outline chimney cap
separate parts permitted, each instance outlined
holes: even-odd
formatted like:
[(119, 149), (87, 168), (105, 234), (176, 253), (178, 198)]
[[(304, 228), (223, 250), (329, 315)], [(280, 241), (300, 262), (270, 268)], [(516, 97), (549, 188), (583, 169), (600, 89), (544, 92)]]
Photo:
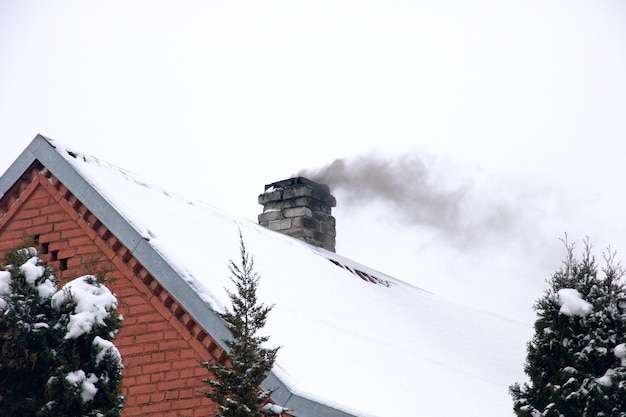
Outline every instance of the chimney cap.
[[(307, 188), (312, 191), (306, 194), (310, 196), (326, 203), (329, 207), (334, 207), (337, 205), (337, 201), (330, 192), (330, 188), (328, 185), (319, 183), (304, 177), (295, 177), (284, 180), (274, 182), (270, 184), (266, 184), (264, 193), (259, 196), (259, 203), (263, 205), (262, 196), (268, 196), (268, 193), (272, 193), (281, 190), (288, 190), (296, 188)], [(281, 193), (279, 199), (289, 198)]]
[(303, 185), (307, 185), (316, 190), (319, 191), (330, 194), (330, 188), (325, 184), (318, 183), (302, 176), (298, 176), (264, 185), (266, 190), (272, 187), (277, 188), (287, 188), (291, 186)]
[[(287, 199), (306, 195), (318, 200), (322, 201), (330, 207), (336, 207), (336, 198), (331, 194), (329, 186), (325, 184), (318, 183), (302, 176), (300, 176), (278, 181), (270, 184), (266, 184), (264, 193), (259, 196), (259, 203), (264, 204), (268, 201), (272, 201), (278, 199)], [(295, 189), (310, 189), (304, 194), (296, 191), (293, 193), (289, 191)], [(287, 194), (283, 193), (284, 190)]]

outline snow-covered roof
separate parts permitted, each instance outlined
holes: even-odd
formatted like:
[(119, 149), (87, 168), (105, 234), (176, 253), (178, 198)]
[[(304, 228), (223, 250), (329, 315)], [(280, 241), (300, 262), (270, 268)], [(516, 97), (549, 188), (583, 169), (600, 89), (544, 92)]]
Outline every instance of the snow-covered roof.
[(134, 255), (213, 337), (222, 341), (229, 335), (216, 313), (230, 304), (225, 288), (231, 288), (227, 261), (239, 259), (239, 230), (255, 262), (255, 268), (261, 277), (258, 298), (267, 305), (275, 304), (263, 333), (271, 336), (269, 347), (282, 346), (267, 385), (280, 387), (274, 397), (275, 401), (292, 409), (297, 416), (391, 416), (480, 417), (513, 415), (508, 385), (524, 379), (523, 368), (526, 344), (532, 333), (531, 325), (455, 303), (338, 255), (266, 229), (250, 221), (231, 216), (210, 205), (187, 199), (152, 185), (122, 169), (67, 147), (53, 140), (38, 136), (0, 179), (0, 198), (36, 159), (46, 167), (131, 250)]

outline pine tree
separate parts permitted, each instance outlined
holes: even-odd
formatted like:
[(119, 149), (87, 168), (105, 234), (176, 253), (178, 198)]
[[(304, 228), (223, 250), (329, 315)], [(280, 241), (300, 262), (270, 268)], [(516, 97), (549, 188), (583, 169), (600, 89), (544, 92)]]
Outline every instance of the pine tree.
[(564, 241), (568, 254), (561, 268), (555, 272), (549, 281), (549, 287), (544, 296), (537, 301), (534, 307), (538, 315), (533, 338), (528, 344), (525, 371), (530, 381), (523, 384), (515, 383), (510, 388), (516, 414), (523, 417), (598, 416), (626, 417), (626, 291), (621, 280), (624, 274), (621, 266), (615, 260), (615, 253), (610, 251), (605, 257), (605, 265), (600, 276), (587, 239), (582, 259), (574, 259), (573, 246)]
[(116, 299), (96, 277), (84, 276), (71, 281), (60, 290), (52, 269), (44, 266), (33, 247), (9, 253), (5, 258), (6, 271), (0, 271), (0, 386), (0, 417), (27, 416), (86, 416), (119, 417), (123, 404), (120, 388), (122, 364), (119, 353), (112, 342), (121, 319), (116, 312)]
[(223, 364), (216, 362), (208, 362), (202, 363), (214, 377), (203, 379), (211, 387), (203, 393), (218, 405), (217, 417), (256, 417), (270, 413), (262, 407), (269, 399), (274, 390), (261, 391), (260, 385), (270, 372), (275, 360), (279, 348), (268, 349), (261, 346), (269, 340), (269, 336), (260, 336), (256, 333), (265, 326), (267, 317), (273, 306), (266, 306), (258, 302), (257, 295), (259, 276), (254, 270), (253, 259), (247, 252), (240, 233), (240, 267), (231, 260), (229, 264), (230, 278), (236, 288), (236, 292), (228, 291), (233, 310), (221, 314), (233, 339), (224, 342), (228, 348), (228, 358), (231, 364)]

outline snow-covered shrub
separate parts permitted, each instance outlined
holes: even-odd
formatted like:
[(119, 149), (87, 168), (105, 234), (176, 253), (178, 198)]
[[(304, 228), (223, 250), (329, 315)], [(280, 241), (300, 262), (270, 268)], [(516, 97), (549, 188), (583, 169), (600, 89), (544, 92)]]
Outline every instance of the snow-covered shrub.
[(0, 273), (0, 416), (86, 416), (119, 417), (123, 404), (120, 388), (122, 364), (120, 355), (112, 342), (121, 318), (116, 312), (117, 302), (115, 296), (93, 276), (79, 277), (59, 289), (53, 270), (44, 266), (33, 247), (9, 253), (5, 258), (5, 268)]
[(567, 257), (560, 270), (554, 273), (548, 282), (550, 286), (543, 297), (536, 302), (535, 307), (538, 317), (533, 338), (529, 343), (525, 369), (530, 381), (522, 385), (516, 383), (510, 387), (514, 402), (514, 409), (517, 415), (529, 417), (592, 416), (626, 417), (626, 307), (626, 291), (622, 282), (623, 270), (615, 261), (613, 252), (605, 256), (606, 264), (600, 277), (595, 261), (591, 255), (589, 242), (586, 240), (582, 260), (574, 259), (572, 246), (566, 243)]

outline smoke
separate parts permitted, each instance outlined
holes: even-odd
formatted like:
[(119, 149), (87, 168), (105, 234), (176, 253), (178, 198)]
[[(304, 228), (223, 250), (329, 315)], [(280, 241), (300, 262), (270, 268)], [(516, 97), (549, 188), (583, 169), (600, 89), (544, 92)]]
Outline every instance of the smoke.
[(488, 243), (495, 243), (531, 235), (540, 225), (536, 218), (543, 209), (538, 198), (533, 197), (536, 193), (519, 183), (515, 184), (507, 180), (487, 177), (479, 171), (473, 171), (427, 154), (415, 152), (395, 157), (389, 157), (373, 153), (338, 159), (321, 168), (303, 170), (298, 174), (318, 182), (328, 184), (345, 213), (366, 208), (384, 209), (384, 219), (407, 228), (413, 227), (424, 228), (436, 233), (437, 237), (461, 248), (477, 248)]
[[(583, 209), (589, 193), (573, 190), (571, 185), (527, 171), (521, 172), (490, 171), (462, 164), (424, 152), (415, 151), (397, 156), (373, 152), (336, 160), (321, 168), (303, 170), (298, 174), (328, 185), (337, 199), (336, 215), (338, 232), (349, 232), (338, 236), (339, 251), (422, 288), (477, 307), (492, 306), (497, 312), (514, 311), (529, 320), (534, 319), (530, 306), (541, 293), (545, 280), (558, 265), (562, 248), (558, 240), (567, 231), (579, 236), (588, 229), (584, 219), (592, 219)], [(497, 287), (499, 296), (494, 296)]]

